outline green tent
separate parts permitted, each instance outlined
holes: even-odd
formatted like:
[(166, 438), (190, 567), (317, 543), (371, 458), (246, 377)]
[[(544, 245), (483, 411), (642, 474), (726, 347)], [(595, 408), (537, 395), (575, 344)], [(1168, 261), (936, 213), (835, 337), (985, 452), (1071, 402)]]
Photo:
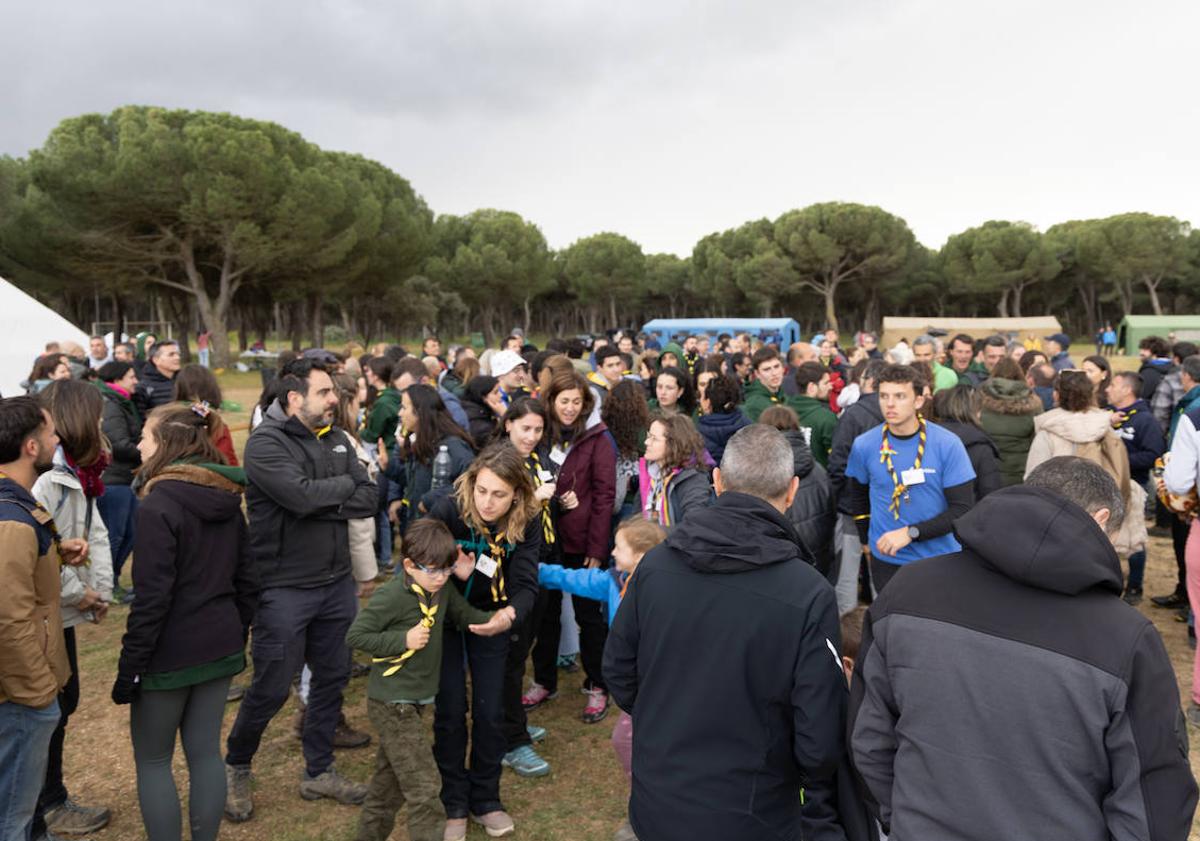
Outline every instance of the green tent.
[(1149, 336), (1158, 336), (1167, 339), (1172, 332), (1176, 341), (1185, 340), (1200, 343), (1200, 315), (1128, 315), (1120, 322), (1118, 343), (1126, 355), (1135, 355), (1140, 341)]

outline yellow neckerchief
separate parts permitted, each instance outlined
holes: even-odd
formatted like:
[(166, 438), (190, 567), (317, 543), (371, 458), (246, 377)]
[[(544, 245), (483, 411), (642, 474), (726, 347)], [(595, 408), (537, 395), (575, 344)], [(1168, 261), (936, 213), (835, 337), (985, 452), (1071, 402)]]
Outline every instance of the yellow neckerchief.
[[(908, 489), (900, 480), (893, 465), (892, 456), (896, 454), (889, 444), (888, 427), (886, 423), (883, 428), (880, 461), (886, 465), (894, 485), (889, 509), (893, 514), (895, 519), (899, 520), (901, 496), (906, 502), (909, 498)], [(927, 431), (925, 419), (918, 413), (918, 447), (916, 459), (911, 469), (916, 470), (921, 469), (927, 438)]]
[[(414, 582), (410, 584), (410, 589), (417, 595), (418, 605), (423, 615), (419, 624), (428, 629), (432, 629), (435, 623), (439, 605), (435, 603), (435, 598)], [(389, 677), (401, 669), (406, 661), (417, 652), (412, 649), (407, 649), (400, 655), (393, 657), (378, 657), (372, 658), (372, 663), (388, 663), (392, 664), (382, 672), (382, 677)]]
[[(496, 562), (496, 572), (491, 578), (491, 592), (493, 603), (508, 602), (505, 583), (503, 562), (507, 555), (508, 551), (504, 532), (499, 533), (494, 539), (488, 530), (483, 527), (481, 534), (489, 549), (491, 558)], [(471, 528), (472, 541), (475, 541), (475, 530)]]
[[(548, 546), (556, 543), (556, 536), (553, 521), (550, 510), (550, 500), (545, 500), (542, 504), (542, 518), (544, 541)], [(530, 453), (531, 464), (526, 463), (531, 467), (534, 479), (535, 489), (540, 488), (544, 483), (541, 478), (541, 466), (539, 457), (536, 451)]]
[[(46, 525), (51, 535), (52, 541), (57, 551), (60, 567), (64, 565), (62, 558), (63, 554), (61, 542), (61, 537), (52, 515), (41, 502), (34, 498), (34, 506), (36, 511), (45, 515), (45, 520), (44, 525)], [(0, 471), (0, 480), (8, 480), (20, 485), (16, 481), (6, 474)], [(13, 502), (21, 507), (19, 503)], [(90, 564), (90, 560), (86, 563)]]
[(1135, 408), (1127, 412), (1124, 410), (1118, 409), (1114, 409), (1111, 421), (1111, 425), (1115, 430), (1119, 430), (1126, 422), (1141, 410)]
[(322, 439), (326, 435), (332, 430), (333, 426), (331, 423), (325, 426), (316, 430), (315, 429), (315, 434), (318, 439)]

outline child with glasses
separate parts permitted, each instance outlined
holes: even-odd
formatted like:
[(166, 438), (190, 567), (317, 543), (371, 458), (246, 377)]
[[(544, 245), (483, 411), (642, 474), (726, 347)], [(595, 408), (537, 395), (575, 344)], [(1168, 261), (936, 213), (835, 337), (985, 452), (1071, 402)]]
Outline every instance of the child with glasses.
[(440, 521), (425, 518), (412, 524), (404, 535), (402, 572), (378, 590), (347, 633), (348, 645), (373, 655), (368, 688), (368, 713), (379, 740), (375, 772), (360, 817), (357, 839), (383, 841), (391, 835), (399, 808), (407, 802), (409, 837), (414, 841), (441, 841), (447, 816), (440, 798), (441, 781), (423, 718), (439, 690), (445, 622), (484, 637), (508, 631), (515, 616), (512, 607), (486, 613), (471, 606), (455, 587), (446, 587), (459, 551), (450, 530)]

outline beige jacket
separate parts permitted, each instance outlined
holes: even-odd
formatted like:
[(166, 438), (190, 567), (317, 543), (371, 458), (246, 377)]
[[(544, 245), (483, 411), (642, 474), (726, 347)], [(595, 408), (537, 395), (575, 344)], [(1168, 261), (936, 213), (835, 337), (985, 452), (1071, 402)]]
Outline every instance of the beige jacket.
[(1052, 458), (1060, 456), (1080, 456), (1095, 460), (1102, 448), (1109, 462), (1116, 465), (1115, 473), (1110, 471), (1122, 492), (1126, 508), (1126, 516), (1119, 532), (1111, 537), (1118, 554), (1129, 554), (1144, 549), (1149, 538), (1143, 514), (1145, 505), (1145, 489), (1130, 480), (1128, 454), (1123, 443), (1112, 428), (1110, 412), (1097, 408), (1082, 412), (1069, 412), (1058, 407), (1034, 417), (1035, 435), (1029, 451), (1025, 473), (1026, 477), (1039, 465)]
[[(60, 586), (58, 550), (54, 543), (50, 542), (46, 553), (39, 555), (38, 534), (32, 526), (18, 518), (0, 519), (0, 578), (5, 588), (4, 597), (0, 599), (0, 703), (10, 702), (35, 708), (43, 708), (53, 702), (71, 675), (63, 638), (59, 594)], [(47, 513), (35, 510), (30, 515), (43, 525), (51, 519)]]
[[(356, 582), (365, 582), (374, 581), (378, 574), (378, 566), (375, 548), (376, 522), (374, 518), (363, 518), (348, 521), (348, 527), (352, 573)], [(343, 431), (355, 449), (359, 461), (367, 472), (372, 482), (377, 480), (378, 468), (359, 441), (347, 432)]]

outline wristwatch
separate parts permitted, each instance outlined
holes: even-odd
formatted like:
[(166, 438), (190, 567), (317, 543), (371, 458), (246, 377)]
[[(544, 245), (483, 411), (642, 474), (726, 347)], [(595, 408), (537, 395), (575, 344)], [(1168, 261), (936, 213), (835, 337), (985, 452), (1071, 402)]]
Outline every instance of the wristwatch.
[(917, 526), (911, 524), (907, 529), (907, 533), (910, 540), (915, 541), (920, 540), (920, 532)]

